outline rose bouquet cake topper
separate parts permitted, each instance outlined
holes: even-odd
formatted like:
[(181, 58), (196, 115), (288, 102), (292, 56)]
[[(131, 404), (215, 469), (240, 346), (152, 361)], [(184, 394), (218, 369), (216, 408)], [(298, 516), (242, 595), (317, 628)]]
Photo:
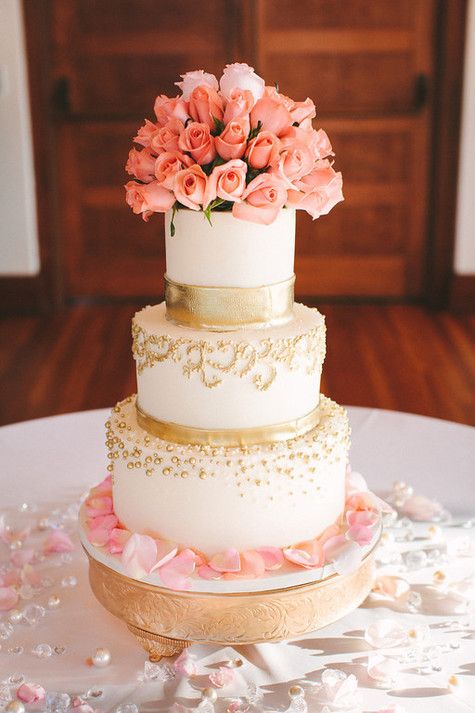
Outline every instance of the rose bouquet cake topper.
[(307, 211), (314, 219), (329, 212), (334, 205), (343, 200), (341, 174), (333, 169), (333, 151), (325, 130), (312, 128), (312, 120), (316, 115), (313, 100), (295, 101), (279, 92), (277, 87), (269, 86), (246, 64), (236, 63), (226, 66), (219, 82), (215, 76), (201, 70), (185, 73), (177, 84), (182, 94), (172, 98), (159, 94), (154, 103), (155, 121), (145, 120), (133, 140), (141, 149), (131, 148), (125, 169), (134, 178), (125, 185), (127, 204), (146, 221), (154, 214), (184, 208), (202, 212), (209, 221), (212, 210), (231, 211), (235, 218), (262, 224), (272, 224), (282, 207), (290, 207)]

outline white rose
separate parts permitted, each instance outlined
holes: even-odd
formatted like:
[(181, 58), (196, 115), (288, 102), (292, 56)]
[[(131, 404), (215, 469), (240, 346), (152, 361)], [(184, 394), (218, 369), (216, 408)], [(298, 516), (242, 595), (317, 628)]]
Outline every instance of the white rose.
[(218, 90), (219, 84), (214, 74), (207, 73), (202, 70), (196, 70), (194, 71), (188, 72), (181, 76), (183, 81), (174, 83), (182, 90), (182, 99), (187, 100), (194, 89), (198, 86), (204, 85), (212, 88)]
[(233, 89), (238, 88), (242, 90), (247, 90), (251, 91), (256, 101), (264, 95), (265, 83), (263, 79), (254, 72), (254, 69), (245, 63), (235, 63), (226, 66), (219, 83), (222, 95), (228, 100)]

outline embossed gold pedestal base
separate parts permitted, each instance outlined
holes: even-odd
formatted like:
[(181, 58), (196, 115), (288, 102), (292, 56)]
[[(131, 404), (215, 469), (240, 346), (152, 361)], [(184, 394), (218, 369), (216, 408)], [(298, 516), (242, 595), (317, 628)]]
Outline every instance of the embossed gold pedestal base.
[(163, 657), (175, 655), (194, 642), (232, 646), (294, 639), (328, 625), (342, 617), (360, 605), (371, 589), (373, 581), (375, 550), (374, 546), (366, 555), (357, 570), (345, 576), (333, 574), (322, 580), (283, 588), (249, 592), (178, 592), (129, 578), (98, 561), (88, 551), (90, 584), (97, 599), (107, 610), (125, 622), (140, 644), (149, 654), (150, 660), (157, 661)]

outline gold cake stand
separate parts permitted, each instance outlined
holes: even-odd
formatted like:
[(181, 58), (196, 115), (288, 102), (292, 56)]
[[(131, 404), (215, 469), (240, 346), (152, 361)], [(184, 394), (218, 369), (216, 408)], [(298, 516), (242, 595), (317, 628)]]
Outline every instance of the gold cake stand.
[(233, 646), (294, 639), (332, 623), (358, 607), (370, 592), (374, 577), (377, 538), (370, 550), (366, 553), (357, 570), (347, 575), (332, 574), (318, 581), (277, 589), (247, 592), (180, 592), (132, 579), (101, 563), (86, 550), (89, 561), (89, 577), (92, 590), (99, 602), (112, 614), (124, 621), (141, 646), (148, 652), (151, 661), (174, 655), (194, 643), (229, 645)]

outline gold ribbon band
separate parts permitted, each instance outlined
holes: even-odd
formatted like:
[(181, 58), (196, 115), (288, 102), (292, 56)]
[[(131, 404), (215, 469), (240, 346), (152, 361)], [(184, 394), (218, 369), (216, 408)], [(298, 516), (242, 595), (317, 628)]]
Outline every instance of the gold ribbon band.
[(292, 317), (295, 275), (288, 280), (270, 285), (254, 288), (208, 287), (180, 284), (170, 280), (165, 274), (165, 296), (167, 311), (167, 319), (179, 325), (203, 329), (225, 331), (245, 327), (250, 328), (281, 325), (289, 321)]
[(303, 435), (318, 425), (319, 421), (319, 411), (318, 407), (304, 416), (295, 420), (277, 424), (240, 429), (202, 429), (184, 426), (169, 422), (157, 420), (142, 411), (137, 404), (136, 411), (138, 425), (150, 434), (164, 440), (187, 445), (200, 445), (237, 447), (248, 446), (291, 439)]

